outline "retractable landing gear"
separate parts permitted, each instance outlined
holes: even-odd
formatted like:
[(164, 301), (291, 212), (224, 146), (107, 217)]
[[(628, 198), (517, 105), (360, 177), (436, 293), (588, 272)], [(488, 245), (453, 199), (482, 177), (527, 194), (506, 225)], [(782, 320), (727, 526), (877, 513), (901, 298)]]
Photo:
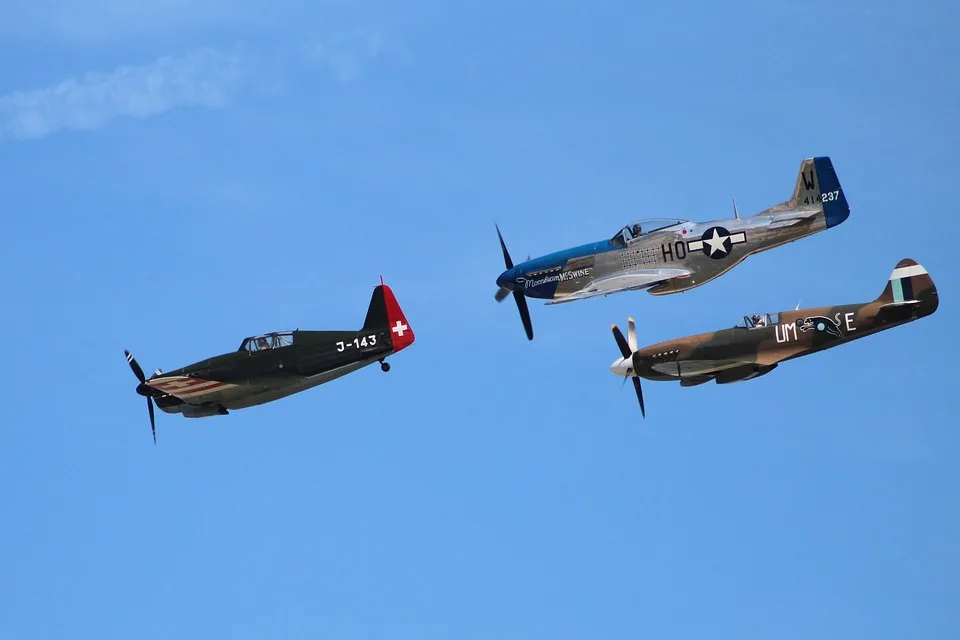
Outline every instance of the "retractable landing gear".
[(379, 361), (381, 365), (381, 369), (384, 373), (389, 371), (391, 366), (389, 363), (385, 362), (385, 360), (381, 359)]

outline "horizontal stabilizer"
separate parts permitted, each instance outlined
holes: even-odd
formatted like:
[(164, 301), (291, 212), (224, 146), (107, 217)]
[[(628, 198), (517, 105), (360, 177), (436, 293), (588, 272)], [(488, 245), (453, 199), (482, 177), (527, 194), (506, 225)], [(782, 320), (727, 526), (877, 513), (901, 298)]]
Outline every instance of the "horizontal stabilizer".
[(771, 216), (773, 219), (769, 225), (764, 228), (771, 229), (775, 229), (788, 227), (797, 225), (812, 219), (820, 212), (817, 211), (798, 211), (798, 212), (787, 214), (775, 214)]
[(887, 303), (880, 306), (881, 310), (889, 308), (905, 307), (914, 306), (920, 304), (920, 301), (915, 299), (903, 301)]

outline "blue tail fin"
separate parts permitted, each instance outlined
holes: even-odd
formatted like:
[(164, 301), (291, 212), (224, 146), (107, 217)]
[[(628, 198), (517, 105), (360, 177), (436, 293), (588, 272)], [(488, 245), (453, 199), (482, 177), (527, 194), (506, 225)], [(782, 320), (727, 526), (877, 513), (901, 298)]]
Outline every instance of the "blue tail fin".
[(771, 215), (781, 212), (799, 209), (809, 210), (814, 207), (822, 207), (827, 228), (839, 225), (848, 218), (850, 210), (829, 156), (803, 159), (794, 191), (791, 198), (759, 213), (757, 215)]
[(839, 225), (849, 217), (850, 209), (844, 193), (829, 157), (818, 157), (813, 159), (814, 171), (814, 178), (817, 183), (818, 190), (815, 194), (822, 206), (827, 228)]

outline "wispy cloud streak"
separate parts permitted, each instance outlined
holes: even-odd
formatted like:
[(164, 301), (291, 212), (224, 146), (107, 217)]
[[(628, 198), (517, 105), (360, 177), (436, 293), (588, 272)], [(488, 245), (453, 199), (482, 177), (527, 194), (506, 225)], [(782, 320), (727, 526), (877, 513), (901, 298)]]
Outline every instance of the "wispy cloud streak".
[(304, 57), (308, 64), (329, 68), (339, 81), (350, 82), (360, 79), (365, 61), (386, 57), (395, 58), (404, 63), (409, 59), (409, 54), (400, 43), (386, 36), (380, 31), (356, 30), (350, 33), (324, 37), (303, 47)]
[(273, 95), (286, 84), (284, 77), (288, 72), (319, 67), (331, 73), (338, 82), (351, 82), (359, 79), (368, 61), (387, 57), (406, 62), (409, 56), (403, 46), (375, 31), (358, 30), (348, 34), (340, 34), (277, 51), (265, 60), (237, 49), (231, 51), (203, 48), (178, 57), (163, 57), (141, 66), (120, 66), (109, 72), (94, 72), (38, 90), (16, 91), (0, 97), (0, 139), (36, 139), (63, 130), (95, 130), (118, 118), (144, 118), (158, 115), (178, 107), (224, 108), (243, 91)]
[(205, 48), (177, 57), (164, 57), (143, 66), (123, 66), (107, 73), (90, 73), (80, 78), (68, 79), (54, 86), (38, 90), (13, 92), (0, 98), (0, 139), (8, 137), (24, 139), (38, 138), (60, 130), (92, 130), (103, 126), (111, 120), (122, 117), (142, 118), (157, 115), (177, 107), (196, 106), (211, 108), (224, 107), (248, 76), (249, 70), (240, 52), (226, 52)]

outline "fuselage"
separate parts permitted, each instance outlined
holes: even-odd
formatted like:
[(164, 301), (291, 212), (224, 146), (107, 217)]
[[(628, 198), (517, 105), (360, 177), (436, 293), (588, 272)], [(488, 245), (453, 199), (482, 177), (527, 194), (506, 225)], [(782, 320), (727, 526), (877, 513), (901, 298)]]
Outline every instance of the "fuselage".
[(182, 413), (189, 418), (214, 414), (220, 407), (231, 410), (259, 405), (300, 392), (337, 378), (385, 358), (394, 352), (389, 329), (362, 331), (294, 331), (292, 344), (263, 350), (244, 349), (216, 356), (151, 378), (146, 384), (161, 386), (164, 379), (178, 380), (184, 377), (215, 381), (206, 387), (201, 381), (197, 389), (198, 396), (216, 393), (216, 402), (195, 405), (173, 395), (154, 394), (157, 407), (168, 413)]
[(759, 314), (763, 326), (752, 326), (746, 321), (735, 327), (666, 341), (638, 349), (631, 357), (618, 359), (611, 366), (611, 371), (618, 375), (630, 376), (634, 375), (651, 380), (704, 380), (722, 375), (724, 371), (736, 371), (729, 381), (745, 379), (767, 372), (781, 362), (837, 346), (907, 323), (934, 313), (938, 306), (938, 296), (935, 288), (931, 287), (920, 295), (918, 304), (893, 304), (881, 299), (864, 303), (786, 311), (770, 314)]
[(704, 284), (728, 271), (749, 256), (811, 235), (841, 223), (842, 219), (829, 224), (821, 208), (817, 205), (808, 207), (749, 217), (703, 222), (679, 221), (672, 226), (629, 238), (619, 234), (611, 239), (586, 244), (553, 253), (521, 263), (503, 272), (496, 281), (500, 287), (521, 292), (530, 298), (559, 299), (577, 292), (599, 278), (643, 269), (688, 269), (690, 276), (669, 279), (653, 284), (648, 290), (650, 294), (661, 295), (682, 292)]

